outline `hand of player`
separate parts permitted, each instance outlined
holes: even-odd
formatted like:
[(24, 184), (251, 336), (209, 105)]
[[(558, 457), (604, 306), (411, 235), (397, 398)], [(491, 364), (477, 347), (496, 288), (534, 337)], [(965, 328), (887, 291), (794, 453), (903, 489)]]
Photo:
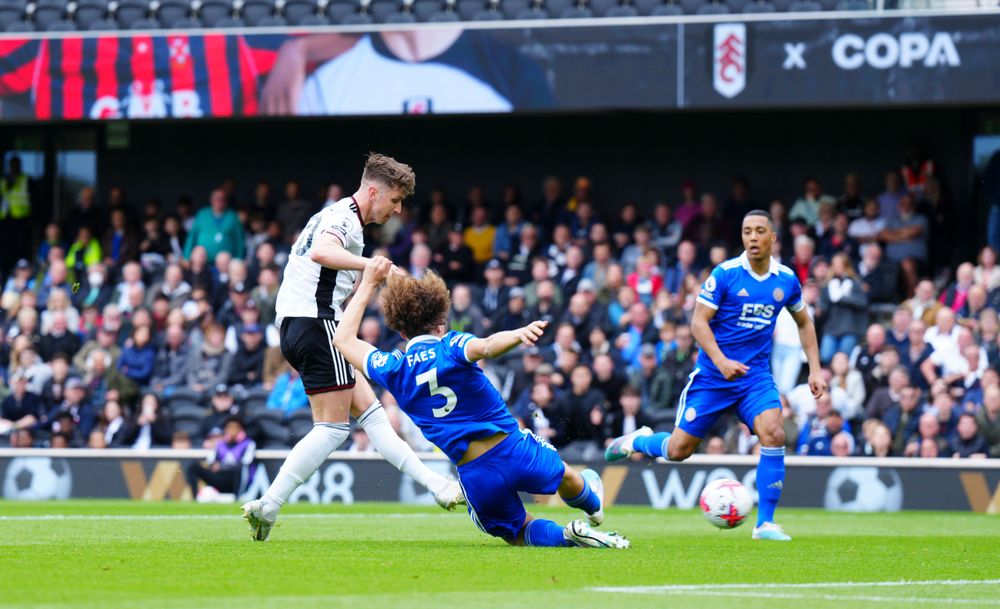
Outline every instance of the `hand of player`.
[(301, 39), (293, 39), (284, 43), (279, 50), (274, 63), (262, 88), (260, 104), (261, 114), (270, 115), (295, 115), (298, 108), (298, 101), (305, 81), (307, 66), (306, 50)]
[(533, 346), (542, 335), (549, 322), (547, 321), (536, 320), (528, 325), (517, 330), (518, 335), (523, 345), (529, 347)]
[(381, 256), (374, 256), (367, 261), (363, 276), (363, 281), (373, 286), (378, 286), (383, 282), (390, 272), (393, 265), (389, 259)]
[(391, 268), (391, 274), (401, 276), (405, 276), (409, 273), (403, 268), (397, 265), (393, 264)]
[(749, 367), (740, 362), (726, 358), (717, 364), (717, 367), (722, 374), (727, 380), (731, 381), (746, 375), (749, 370)]
[(813, 396), (813, 397), (817, 399), (827, 391), (827, 383), (821, 371), (810, 372), (808, 379), (808, 383)]

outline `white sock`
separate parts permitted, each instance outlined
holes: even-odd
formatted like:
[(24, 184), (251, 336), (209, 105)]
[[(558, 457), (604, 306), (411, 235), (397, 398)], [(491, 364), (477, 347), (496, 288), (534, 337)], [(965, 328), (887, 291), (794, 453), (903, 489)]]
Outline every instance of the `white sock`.
[(384, 459), (433, 493), (443, 490), (449, 482), (446, 478), (428, 468), (415, 454), (411, 447), (399, 437), (392, 427), (380, 402), (376, 400), (357, 420), (368, 436), (372, 444)]
[(297, 488), (314, 473), (333, 451), (337, 449), (349, 436), (349, 423), (316, 423), (311, 431), (295, 445), (281, 467), (278, 474), (264, 495), (263, 516), (269, 520), (273, 519), (292, 493)]

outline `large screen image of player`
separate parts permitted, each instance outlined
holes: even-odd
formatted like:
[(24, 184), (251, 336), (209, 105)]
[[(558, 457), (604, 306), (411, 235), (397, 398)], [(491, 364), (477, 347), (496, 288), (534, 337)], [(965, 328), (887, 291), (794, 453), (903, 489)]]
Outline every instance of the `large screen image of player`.
[(209, 33), (93, 33), (43, 38), (0, 38), (0, 120), (45, 120), (231, 117), (266, 115), (288, 116), (498, 113), (553, 110), (760, 107), (839, 107), (845, 105), (1000, 103), (1000, 82), (993, 64), (1000, 45), (1000, 14), (947, 17), (763, 21), (720, 23), (660, 23), (573, 27), (540, 24), (529, 28), (464, 29), (456, 26), (349, 33), (326, 31), (304, 34)]

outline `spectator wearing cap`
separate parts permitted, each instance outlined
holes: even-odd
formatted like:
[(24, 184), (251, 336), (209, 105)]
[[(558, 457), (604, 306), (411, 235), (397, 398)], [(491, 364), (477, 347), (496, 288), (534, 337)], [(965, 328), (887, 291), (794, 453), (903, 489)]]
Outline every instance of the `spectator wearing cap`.
[(118, 370), (127, 378), (140, 388), (147, 386), (153, 374), (156, 355), (156, 351), (151, 342), (150, 328), (136, 325), (132, 330), (131, 337), (122, 350), (118, 363)]
[(656, 349), (654, 345), (650, 343), (641, 344), (639, 351), (638, 365), (633, 367), (629, 371), (629, 384), (639, 389), (643, 404), (650, 404), (652, 396), (655, 377), (658, 370)]
[(210, 395), (210, 410), (202, 420), (200, 426), (200, 434), (202, 438), (209, 438), (213, 429), (221, 429), (225, 421), (230, 417), (239, 414), (239, 409), (229, 387), (224, 383), (218, 383), (212, 387)]
[(220, 324), (227, 328), (240, 325), (242, 313), (246, 310), (256, 306), (250, 298), (250, 290), (246, 283), (242, 281), (237, 281), (230, 286), (228, 299), (217, 312), (217, 318)]
[(526, 325), (532, 321), (525, 303), (525, 296), (523, 288), (515, 287), (508, 292), (505, 307), (497, 312), (491, 327), (491, 331), (506, 331), (515, 330)]
[(263, 341), (263, 329), (257, 324), (248, 324), (243, 326), (238, 347), (229, 372), (228, 385), (248, 389), (259, 387), (262, 382), (265, 348)]
[(493, 249), (493, 257), (505, 261), (509, 260), (519, 240), (521, 231), (524, 225), (523, 213), (519, 204), (512, 204), (507, 206), (504, 212), (504, 222), (497, 227), (494, 240)]
[[(448, 286), (471, 281), (474, 277), (475, 263), (472, 250), (465, 244), (461, 225), (455, 225), (447, 232), (445, 247), (435, 250), (433, 256), (433, 266)], [(498, 263), (491, 268), (501, 268)]]
[[(245, 244), (243, 227), (235, 211), (229, 208), (225, 192), (221, 189), (215, 189), (210, 196), (210, 205), (198, 211), (194, 217), (194, 221), (188, 233), (184, 249), (185, 259), (190, 259), (193, 249), (200, 246), (204, 248), (209, 259), (214, 259), (219, 252), (227, 252), (237, 258), (243, 258), (245, 254)], [(292, 208), (293, 202), (285, 202), (281, 208), (285, 215), (293, 214), (298, 210)], [(291, 234), (304, 224), (304, 220), (290, 228), (286, 228), (286, 232)]]
[(222, 493), (238, 494), (253, 478), (256, 468), (256, 444), (247, 434), (242, 419), (231, 415), (221, 422), (222, 435), (204, 464), (193, 462), (187, 466), (187, 480), (193, 495), (198, 495), (200, 481)]
[(4, 292), (13, 292), (19, 294), (29, 290), (34, 290), (35, 286), (35, 279), (32, 273), (32, 267), (30, 263), (27, 259), (23, 258), (18, 260), (14, 267), (14, 271), (7, 279), (4, 286)]
[[(505, 275), (502, 263), (497, 259), (492, 259), (486, 265), (484, 271), (485, 285), (477, 290), (475, 298), (480, 303), (485, 317), (484, 321), (489, 329), (493, 328), (506, 309), (511, 289), (504, 282)], [(523, 300), (523, 288), (521, 291)]]
[(212, 324), (206, 331), (200, 348), (192, 350), (187, 368), (186, 385), (197, 392), (203, 392), (224, 383), (228, 377), (231, 366), (232, 355), (227, 351), (224, 344), (225, 336), (225, 331), (221, 325)]
[(289, 413), (310, 406), (301, 378), (294, 369), (290, 368), (277, 377), (273, 388), (268, 396), (267, 403), (268, 409), (281, 411), (287, 417)]
[(543, 250), (536, 225), (529, 223), (525, 223), (522, 228), (518, 239), (513, 248), (507, 267), (509, 282), (523, 285), (531, 279), (531, 265), (533, 260), (543, 254)]
[(493, 257), (496, 228), (488, 222), (489, 211), (486, 207), (481, 206), (473, 209), (471, 213), (471, 224), (465, 228), (463, 236), (465, 244), (471, 249), (475, 263), (482, 266)]
[(5, 434), (11, 431), (34, 427), (42, 417), (42, 401), (39, 395), (32, 393), (28, 391), (28, 379), (22, 372), (18, 371), (11, 376), (10, 385), (12, 391), (0, 404), (0, 434)]
[(96, 415), (90, 401), (88, 400), (83, 382), (78, 377), (71, 377), (66, 381), (64, 389), (64, 398), (62, 403), (52, 408), (42, 420), (42, 425), (54, 433), (67, 429), (67, 423), (58, 424), (59, 417), (68, 418), (73, 422), (73, 429), (78, 432), (80, 438), (88, 437), (96, 422)]

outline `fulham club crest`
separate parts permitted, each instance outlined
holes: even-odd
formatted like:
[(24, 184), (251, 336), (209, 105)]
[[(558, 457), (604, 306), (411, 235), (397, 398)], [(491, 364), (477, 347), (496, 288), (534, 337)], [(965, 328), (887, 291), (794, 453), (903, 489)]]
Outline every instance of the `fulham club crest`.
[(713, 57), (713, 84), (716, 91), (726, 98), (733, 98), (744, 90), (746, 83), (747, 60), (746, 55), (746, 28), (744, 24), (731, 24), (717, 24), (714, 28)]

